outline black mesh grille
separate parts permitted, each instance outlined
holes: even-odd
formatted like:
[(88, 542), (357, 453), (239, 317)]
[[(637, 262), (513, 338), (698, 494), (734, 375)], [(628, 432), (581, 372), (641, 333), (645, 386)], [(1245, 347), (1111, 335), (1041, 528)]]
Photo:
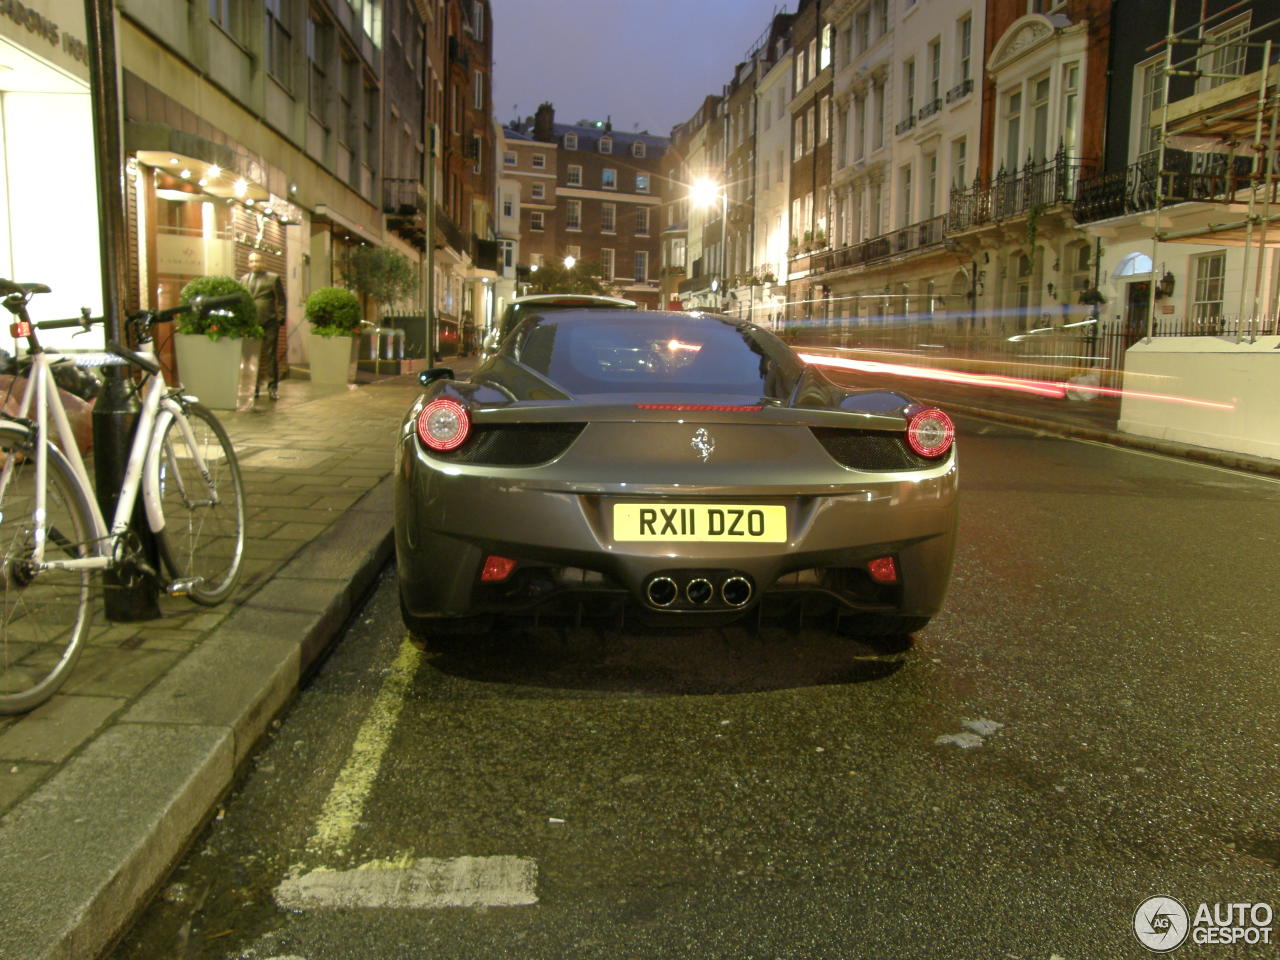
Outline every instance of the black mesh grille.
[(869, 471), (881, 470), (885, 471), (919, 469), (936, 465), (939, 460), (929, 460), (919, 456), (909, 449), (902, 434), (856, 429), (813, 427), (812, 433), (834, 459), (846, 467)]
[(459, 463), (500, 466), (530, 466), (545, 463), (562, 454), (584, 429), (585, 423), (528, 423), (524, 424), (473, 425), (473, 434), (461, 448), (447, 452), (429, 451), (433, 458)]

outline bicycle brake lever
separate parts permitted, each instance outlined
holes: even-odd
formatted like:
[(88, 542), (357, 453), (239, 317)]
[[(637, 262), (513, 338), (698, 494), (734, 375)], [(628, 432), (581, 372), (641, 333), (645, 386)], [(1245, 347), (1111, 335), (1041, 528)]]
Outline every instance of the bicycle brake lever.
[(81, 308), (80, 312), (81, 316), (82, 330), (72, 334), (72, 337), (79, 336), (90, 332), (91, 326), (91, 309), (87, 306)]

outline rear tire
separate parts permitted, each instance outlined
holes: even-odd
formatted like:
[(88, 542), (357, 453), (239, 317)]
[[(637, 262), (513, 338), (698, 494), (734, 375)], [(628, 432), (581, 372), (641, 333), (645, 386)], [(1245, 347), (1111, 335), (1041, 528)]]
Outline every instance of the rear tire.
[(227, 432), (215, 415), (203, 405), (192, 402), (185, 405), (185, 415), (209, 475), (207, 483), (196, 468), (179, 421), (170, 415), (157, 439), (160, 446), (157, 466), (162, 529), (155, 532), (163, 562), (175, 579), (199, 578), (187, 595), (198, 604), (212, 606), (226, 599), (237, 585), (242, 567), (245, 533), (244, 491), (238, 462)]
[(402, 598), (400, 602), (402, 619), (412, 638), (421, 645), (442, 646), (454, 641), (483, 636), (489, 633), (493, 626), (493, 617), (486, 615), (459, 617), (423, 617), (410, 613)]
[[(33, 575), (24, 564), (32, 552), (36, 485), (36, 462), (28, 432), (0, 424), (0, 469), (11, 459), (12, 468), (0, 507), (0, 715), (29, 711), (52, 696), (72, 671), (89, 632), (101, 571), (47, 570)], [(83, 491), (62, 454), (51, 446), (47, 452), (45, 559), (91, 556), (92, 516)]]

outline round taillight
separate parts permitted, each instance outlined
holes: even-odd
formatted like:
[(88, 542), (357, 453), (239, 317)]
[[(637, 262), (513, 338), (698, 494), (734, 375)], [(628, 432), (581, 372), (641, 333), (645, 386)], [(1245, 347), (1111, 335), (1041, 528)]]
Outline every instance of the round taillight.
[(419, 414), (417, 420), (417, 433), (422, 442), (429, 448), (436, 451), (447, 451), (454, 450), (465, 442), (470, 432), (470, 419), (466, 409), (456, 401), (446, 398), (437, 398), (426, 405)]
[(919, 455), (930, 458), (942, 457), (952, 446), (955, 433), (954, 425), (947, 413), (935, 408), (931, 408), (916, 413), (909, 419), (906, 433), (909, 446)]

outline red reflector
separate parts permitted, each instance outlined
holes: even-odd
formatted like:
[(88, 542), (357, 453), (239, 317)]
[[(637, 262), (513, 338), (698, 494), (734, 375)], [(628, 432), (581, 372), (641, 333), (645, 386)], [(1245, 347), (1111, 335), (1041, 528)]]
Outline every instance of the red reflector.
[(727, 405), (705, 404), (637, 404), (635, 408), (645, 410), (684, 411), (748, 412), (756, 412), (763, 408), (759, 405)]
[(518, 562), (513, 559), (490, 554), (485, 560), (480, 578), (482, 582), (499, 582), (508, 578), (514, 570)]
[(11, 324), (10, 329), (11, 336), (15, 338), (23, 338), (31, 336), (31, 324), (25, 321), (19, 321)]
[(871, 560), (867, 565), (868, 570), (873, 580), (880, 583), (889, 584), (898, 582), (898, 573), (894, 556), (886, 556)]

